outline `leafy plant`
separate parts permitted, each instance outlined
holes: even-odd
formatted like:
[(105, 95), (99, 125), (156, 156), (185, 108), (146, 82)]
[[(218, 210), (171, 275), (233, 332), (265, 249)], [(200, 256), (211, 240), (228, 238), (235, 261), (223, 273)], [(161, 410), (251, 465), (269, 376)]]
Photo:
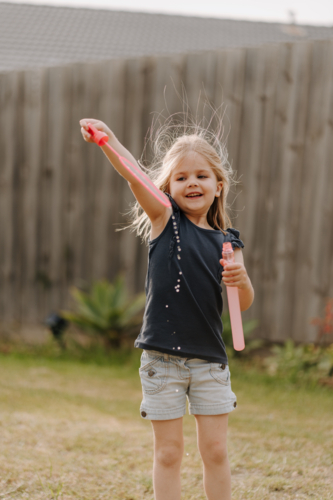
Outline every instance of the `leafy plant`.
[[(230, 315), (227, 311), (222, 314), (223, 332), (222, 337), (225, 344), (228, 350), (228, 355), (231, 357), (237, 357), (241, 356), (244, 351), (235, 351), (233, 348), (232, 332), (231, 328)], [(263, 341), (259, 339), (251, 340), (252, 341), (247, 340), (252, 331), (256, 328), (258, 324), (258, 320), (251, 320), (243, 322), (243, 327), (244, 337), (246, 345), (245, 350), (247, 355), (251, 350), (260, 347), (263, 343)]]
[(293, 340), (289, 339), (282, 345), (275, 345), (271, 348), (273, 356), (267, 357), (264, 362), (268, 372), (272, 375), (285, 375), (293, 381), (296, 381), (300, 373), (309, 370), (318, 363), (318, 351), (313, 344), (301, 345), (297, 347)]
[(302, 380), (318, 379), (319, 376), (332, 374), (333, 360), (333, 343), (330, 347), (326, 348), (313, 344), (314, 343), (296, 346), (293, 340), (289, 339), (281, 346), (275, 344), (272, 348), (273, 355), (265, 359), (264, 363), (269, 374), (274, 375), (278, 375), (288, 379), (293, 383)]
[(317, 339), (317, 343), (321, 343), (325, 340), (325, 336), (328, 335), (333, 334), (333, 299), (329, 297), (326, 301), (325, 310), (325, 314), (324, 318), (316, 317), (310, 319), (310, 324), (318, 326)]
[(124, 277), (119, 275), (112, 284), (106, 280), (96, 281), (92, 286), (90, 292), (86, 293), (74, 287), (70, 290), (76, 304), (76, 312), (66, 311), (61, 311), (63, 317), (91, 335), (100, 335), (104, 340), (107, 348), (112, 348), (119, 349), (121, 345), (121, 341), (124, 335), (131, 327), (136, 326), (141, 322), (142, 316), (138, 317), (138, 313), (143, 309), (145, 302), (145, 293), (138, 294), (134, 299), (129, 299), (126, 289)]
[(319, 380), (321, 376), (331, 377), (333, 374), (333, 345), (325, 347), (326, 336), (333, 333), (333, 299), (327, 299), (324, 318), (311, 318), (310, 323), (314, 325), (318, 326), (317, 338), (315, 343), (302, 344), (297, 346), (293, 340), (289, 339), (282, 345), (274, 345), (271, 350), (273, 354), (264, 360), (264, 365), (268, 373), (272, 375), (276, 375), (289, 380), (294, 383), (302, 381), (315, 382)]

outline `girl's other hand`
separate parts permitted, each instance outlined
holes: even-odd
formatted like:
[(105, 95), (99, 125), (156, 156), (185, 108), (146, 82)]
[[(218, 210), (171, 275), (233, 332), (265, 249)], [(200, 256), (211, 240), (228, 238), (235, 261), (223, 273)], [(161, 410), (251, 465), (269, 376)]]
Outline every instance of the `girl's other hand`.
[(91, 118), (87, 118), (85, 119), (80, 120), (81, 132), (83, 137), (85, 141), (90, 143), (94, 142), (91, 135), (88, 131), (88, 123), (89, 123), (95, 127), (96, 129), (105, 133), (109, 136), (109, 140), (114, 135), (104, 122)]
[[(244, 264), (237, 262), (231, 263), (227, 263), (222, 259), (219, 260), (224, 269), (222, 273), (222, 280), (226, 286), (236, 286), (241, 289), (247, 289), (249, 286), (249, 278), (246, 270)], [(224, 263), (226, 264), (224, 267)]]

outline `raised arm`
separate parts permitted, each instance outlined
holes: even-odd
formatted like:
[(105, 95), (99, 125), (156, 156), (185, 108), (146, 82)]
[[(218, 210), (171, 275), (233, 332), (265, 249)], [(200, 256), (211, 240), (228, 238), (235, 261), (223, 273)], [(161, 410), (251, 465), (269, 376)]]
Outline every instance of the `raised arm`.
[(117, 139), (113, 133), (104, 122), (94, 119), (80, 119), (81, 131), (83, 137), (86, 142), (94, 142), (89, 132), (89, 123), (96, 129), (105, 133), (108, 137), (108, 143), (115, 152), (114, 152), (106, 145), (101, 146), (102, 150), (116, 170), (126, 179), (135, 197), (152, 222), (158, 221), (165, 218), (171, 211), (171, 208), (164, 207), (149, 190), (145, 188), (135, 175), (132, 174), (131, 169), (126, 168), (115, 153), (123, 157), (123, 161), (128, 160), (140, 174), (139, 177), (147, 179), (147, 184), (150, 182), (148, 176), (143, 172), (133, 156)]

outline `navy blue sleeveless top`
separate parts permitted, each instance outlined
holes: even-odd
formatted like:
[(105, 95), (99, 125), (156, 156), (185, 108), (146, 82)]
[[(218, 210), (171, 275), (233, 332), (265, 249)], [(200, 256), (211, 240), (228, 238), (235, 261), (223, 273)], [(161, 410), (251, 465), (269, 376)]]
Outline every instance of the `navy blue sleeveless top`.
[(133, 346), (147, 350), (154, 350), (183, 357), (204, 359), (211, 362), (228, 363), (225, 347), (222, 337), (223, 327), (221, 317), (223, 306), (221, 281), (223, 268), (219, 262), (222, 255), (222, 244), (227, 241), (231, 242), (233, 247), (243, 248), (244, 244), (239, 238), (239, 230), (228, 228), (226, 236), (219, 230), (201, 228), (191, 222), (179, 208), (170, 195), (168, 195), (172, 205), (173, 213), (162, 233), (156, 238), (149, 242), (148, 267), (145, 286), (146, 296), (146, 304), (142, 327)]

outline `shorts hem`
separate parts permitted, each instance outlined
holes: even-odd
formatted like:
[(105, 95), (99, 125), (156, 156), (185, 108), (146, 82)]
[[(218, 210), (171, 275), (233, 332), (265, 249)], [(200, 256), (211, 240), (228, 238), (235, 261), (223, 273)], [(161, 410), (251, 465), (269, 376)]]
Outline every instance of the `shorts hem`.
[(229, 413), (235, 410), (237, 405), (237, 403), (234, 407), (235, 401), (231, 401), (231, 402), (226, 404), (204, 405), (189, 405), (189, 414), (192, 415), (216, 415)]
[[(183, 407), (176, 408), (173, 410), (157, 410), (155, 409), (153, 410), (143, 407), (140, 408), (140, 412), (141, 418), (145, 419), (146, 420), (170, 420), (179, 418), (183, 417), (186, 413), (186, 405)], [(144, 417), (142, 414), (143, 411), (146, 415)]]

